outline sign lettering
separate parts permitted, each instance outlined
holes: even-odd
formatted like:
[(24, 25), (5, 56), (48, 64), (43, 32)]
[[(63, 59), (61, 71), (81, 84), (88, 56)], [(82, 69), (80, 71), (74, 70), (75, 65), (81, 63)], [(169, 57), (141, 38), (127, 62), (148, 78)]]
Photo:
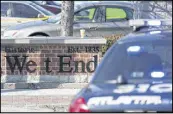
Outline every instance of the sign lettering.
[[(21, 74), (24, 69), (29, 73), (33, 73), (37, 71), (37, 66), (40, 66), (35, 62), (37, 61), (29, 60), (29, 56), (23, 55), (25, 56), (21, 56), (17, 54), (19, 53), (36, 53), (39, 49), (39, 47), (37, 46), (23, 46), (25, 47), (19, 46), (2, 46), (1, 49), (1, 51), (3, 51), (7, 53), (13, 53), (11, 56), (11, 54), (4, 56), (10, 69), (11, 73), (14, 73), (15, 70), (18, 70)], [(72, 60), (72, 55), (68, 54), (70, 55), (65, 54), (67, 55), (57, 55), (57, 58), (59, 58), (57, 62), (58, 63), (57, 66), (59, 66), (57, 70), (59, 70), (60, 73), (72, 73), (70, 72), (78, 73), (84, 73), (88, 72), (90, 73), (94, 72), (98, 63), (98, 56), (96, 55), (92, 57), (90, 61), (86, 61), (80, 60), (76, 61)], [(100, 47), (98, 46), (67, 46), (67, 49), (68, 53), (97, 53), (100, 51)], [(51, 62), (52, 64), (51, 58), (48, 57), (43, 60), (46, 73), (51, 73), (52, 71), (52, 69), (50, 67)], [(66, 60), (66, 61), (63, 60), (67, 59)], [(14, 54), (15, 52), (16, 54)], [(73, 67), (72, 65), (73, 63)]]
[[(59, 62), (58, 62), (60, 67), (59, 68), (59, 72), (62, 73), (71, 73), (74, 69), (74, 72), (78, 73), (80, 72), (84, 73), (87, 72), (91, 73), (95, 70), (98, 63), (98, 59), (97, 55), (93, 56), (94, 60), (93, 61), (89, 61), (86, 63), (83, 61), (72, 61), (72, 57), (71, 55), (67, 56), (65, 55), (63, 56), (56, 56), (59, 58)], [(14, 55), (10, 56), (5, 56), (5, 57), (12, 73), (14, 73), (15, 68), (17, 67), (20, 72), (20, 74), (23, 70), (25, 66), (27, 71), (27, 72), (32, 73), (36, 72), (36, 67), (38, 66), (35, 61), (29, 60), (30, 61), (26, 61), (28, 60), (28, 56), (22, 56), (22, 57), (17, 55)], [(46, 71), (47, 73), (51, 73), (53, 71), (50, 69), (50, 65), (51, 61), (50, 58), (48, 58), (44, 61), (45, 63)], [(94, 68), (93, 71), (90, 67), (92, 63), (94, 64)], [(82, 71), (79, 71), (79, 65), (82, 64)], [(65, 63), (64, 58), (70, 58), (70, 60), (66, 62)], [(74, 62), (75, 66), (74, 65), (75, 69), (72, 68), (71, 63), (72, 62)], [(69, 70), (65, 70), (64, 68), (65, 66), (69, 68)], [(29, 68), (32, 67), (31, 66), (35, 68), (33, 69)]]

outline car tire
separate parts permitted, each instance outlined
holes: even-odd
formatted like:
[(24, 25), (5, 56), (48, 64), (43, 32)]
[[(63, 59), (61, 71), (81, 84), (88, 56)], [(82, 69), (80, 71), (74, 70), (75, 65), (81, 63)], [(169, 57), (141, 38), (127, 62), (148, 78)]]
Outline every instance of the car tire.
[(37, 32), (39, 33), (33, 33), (28, 36), (31, 37), (47, 37), (50, 36), (45, 33), (40, 32), (42, 33)]
[(28, 36), (30, 37), (48, 37), (48, 35), (40, 34), (36, 34), (34, 35), (35, 34)]

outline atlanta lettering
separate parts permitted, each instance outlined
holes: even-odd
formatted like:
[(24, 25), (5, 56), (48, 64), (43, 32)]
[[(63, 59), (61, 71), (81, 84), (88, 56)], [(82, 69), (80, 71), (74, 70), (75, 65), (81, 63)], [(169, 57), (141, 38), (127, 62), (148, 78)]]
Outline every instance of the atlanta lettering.
[(121, 105), (119, 104), (128, 105), (132, 104), (141, 105), (151, 105), (149, 104), (155, 105), (162, 104), (162, 101), (160, 96), (120, 96), (116, 99), (115, 99), (111, 96), (108, 96), (104, 97), (94, 97), (90, 99), (89, 100), (87, 104), (89, 106), (94, 105), (98, 106), (99, 105)]

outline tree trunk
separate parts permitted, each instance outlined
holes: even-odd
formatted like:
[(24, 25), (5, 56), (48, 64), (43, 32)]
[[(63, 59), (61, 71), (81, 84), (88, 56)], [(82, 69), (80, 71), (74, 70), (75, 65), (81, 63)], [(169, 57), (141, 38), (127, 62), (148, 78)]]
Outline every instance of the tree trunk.
[(74, 1), (62, 1), (62, 9), (61, 13), (62, 11), (61, 16), (61, 36), (73, 36), (73, 27), (74, 13)]

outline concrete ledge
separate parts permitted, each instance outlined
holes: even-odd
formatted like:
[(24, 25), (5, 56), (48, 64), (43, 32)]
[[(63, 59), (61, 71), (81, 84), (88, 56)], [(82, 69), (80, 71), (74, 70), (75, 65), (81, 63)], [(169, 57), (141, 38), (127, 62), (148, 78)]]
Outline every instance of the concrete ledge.
[[(49, 82), (51, 83), (45, 82), (40, 82), (42, 83), (38, 83), (34, 85), (39, 86), (39, 89), (50, 89), (54, 88), (59, 89), (81, 89), (85, 87), (85, 85), (86, 87), (88, 83), (53, 83)], [(30, 87), (31, 85), (31, 83), (1, 83), (1, 89), (34, 89)]]
[(20, 82), (27, 83), (39, 83), (43, 82), (56, 83), (88, 83), (92, 77), (93, 76), (87, 75), (67, 75), (63, 76), (63, 75), (58, 76), (50, 75), (40, 75), (42, 76), (38, 75), (34, 76), (28, 75), (7, 75), (9, 76), (4, 75), (2, 76), (1, 77), (1, 83), (20, 83), (18, 82), (22, 83)]
[(77, 37), (33, 37), (29, 38), (1, 38), (1, 44), (106, 44), (106, 39), (99, 37), (101, 38), (92, 37), (94, 38), (90, 37), (83, 38)]

